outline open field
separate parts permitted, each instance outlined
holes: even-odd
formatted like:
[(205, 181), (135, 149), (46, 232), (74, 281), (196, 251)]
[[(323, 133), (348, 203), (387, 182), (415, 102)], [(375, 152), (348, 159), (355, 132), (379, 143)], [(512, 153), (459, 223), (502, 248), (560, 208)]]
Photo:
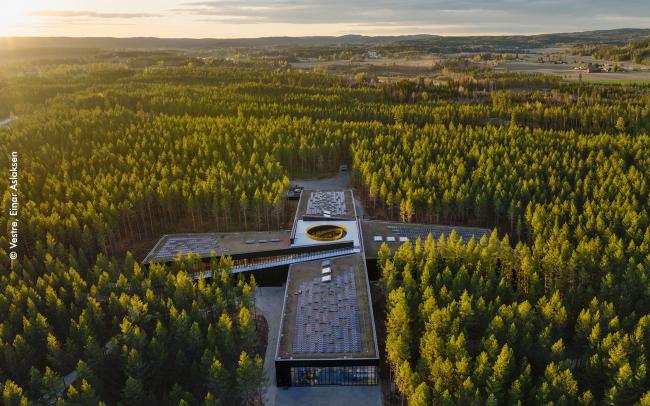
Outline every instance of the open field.
[[(479, 62), (477, 66), (490, 69), (500, 73), (515, 72), (559, 76), (569, 80), (578, 80), (582, 74), (582, 80), (587, 81), (614, 83), (630, 83), (650, 81), (650, 67), (629, 62), (615, 62), (594, 58), (590, 56), (572, 55), (569, 48), (552, 47), (527, 49), (518, 54), (519, 60)], [(350, 76), (363, 73), (376, 77), (379, 82), (390, 82), (395, 80), (422, 77), (439, 81), (449, 80), (442, 73), (444, 64), (453, 59), (471, 59), (483, 52), (463, 52), (461, 53), (437, 54), (423, 53), (407, 57), (381, 57), (374, 59), (357, 59), (323, 60), (312, 58), (290, 63), (292, 68), (308, 71), (315, 70), (337, 75)], [(604, 65), (608, 64), (621, 66), (627, 72), (616, 72), (588, 73), (584, 70), (577, 70), (576, 67), (585, 66), (590, 63)], [(550, 60), (565, 61), (567, 64), (556, 64)]]
[(353, 66), (388, 67), (394, 66), (406, 67), (429, 68), (440, 61), (442, 58), (438, 56), (424, 54), (407, 58), (403, 57), (399, 58), (381, 57), (371, 59), (355, 60), (345, 59), (347, 60), (324, 61), (316, 59), (304, 60), (297, 62), (292, 62), (291, 66), (298, 69), (312, 69), (320, 67)]
[(494, 68), (495, 72), (515, 72), (544, 74), (558, 76), (571, 80), (579, 80), (581, 75), (584, 81), (604, 82), (609, 83), (623, 81), (627, 83), (642, 82), (646, 82), (650, 81), (650, 71), (612, 73), (608, 72), (594, 73), (588, 73), (584, 71), (574, 69), (575, 65), (570, 64), (564, 65), (557, 65), (549, 63), (527, 62), (508, 62)]
[(601, 84), (620, 85), (639, 85), (646, 86), (650, 85), (650, 77), (644, 75), (644, 78), (630, 78), (628, 75), (624, 78), (606, 78), (594, 77), (582, 78), (583, 82), (592, 82)]
[[(528, 50), (528, 53), (521, 53), (518, 61), (509, 61), (497, 64), (494, 68), (495, 72), (505, 73), (510, 72), (535, 73), (559, 76), (571, 80), (579, 80), (582, 75), (582, 81), (588, 81), (610, 83), (630, 83), (650, 81), (650, 67), (627, 62), (615, 62), (594, 58), (590, 56), (572, 55), (567, 48), (543, 48)], [(579, 70), (575, 67), (586, 66), (591, 63), (602, 65), (617, 65), (626, 70), (625, 72), (610, 72), (588, 73), (584, 70)], [(550, 60), (563, 61), (567, 64), (556, 64)], [(539, 62), (540, 57), (546, 62)]]
[(382, 57), (374, 59), (352, 60), (338, 60), (330, 61), (308, 60), (291, 63), (292, 68), (308, 71), (324, 71), (332, 74), (346, 76), (353, 76), (360, 73), (364, 73), (378, 78), (378, 82), (389, 82), (398, 79), (403, 79), (421, 77), (430, 77), (439, 73), (439, 69), (436, 65), (444, 60), (444, 57), (432, 55), (423, 54), (407, 58), (402, 57), (396, 58), (386, 57)]

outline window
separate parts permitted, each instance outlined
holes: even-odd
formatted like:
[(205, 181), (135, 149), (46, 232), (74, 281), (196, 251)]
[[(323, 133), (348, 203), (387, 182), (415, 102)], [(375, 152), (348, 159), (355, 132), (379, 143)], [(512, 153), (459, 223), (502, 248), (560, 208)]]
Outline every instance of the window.
[(330, 385), (373, 385), (377, 384), (376, 366), (348, 366), (346, 367), (291, 367), (291, 375), (292, 385), (297, 386)]

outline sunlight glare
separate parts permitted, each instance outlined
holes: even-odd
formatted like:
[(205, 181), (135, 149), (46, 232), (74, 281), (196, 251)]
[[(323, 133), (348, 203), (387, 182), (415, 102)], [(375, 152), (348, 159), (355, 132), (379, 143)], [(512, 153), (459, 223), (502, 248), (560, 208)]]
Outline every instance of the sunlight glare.
[(21, 1), (13, 1), (9, 0), (0, 7), (0, 35), (9, 35), (13, 28), (18, 24), (22, 22), (26, 19), (29, 9), (29, 5), (25, 4), (27, 2)]

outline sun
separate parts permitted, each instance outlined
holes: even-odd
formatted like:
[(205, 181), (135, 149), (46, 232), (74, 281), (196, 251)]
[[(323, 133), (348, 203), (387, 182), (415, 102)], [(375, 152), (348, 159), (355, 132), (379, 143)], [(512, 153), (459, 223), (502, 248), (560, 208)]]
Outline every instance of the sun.
[(25, 17), (27, 11), (27, 6), (20, 1), (8, 1), (1, 7), (0, 12), (0, 35), (9, 35), (16, 24), (20, 23)]
[(7, 0), (0, 8), (0, 36), (6, 36), (15, 34), (17, 27), (24, 23), (29, 21), (31, 12), (40, 5), (40, 1)]

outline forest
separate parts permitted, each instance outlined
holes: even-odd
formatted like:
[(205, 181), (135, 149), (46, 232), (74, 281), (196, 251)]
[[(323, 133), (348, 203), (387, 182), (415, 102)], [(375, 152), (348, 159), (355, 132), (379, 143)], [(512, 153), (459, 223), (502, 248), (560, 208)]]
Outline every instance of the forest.
[(583, 55), (592, 55), (596, 58), (614, 61), (630, 61), (639, 64), (650, 65), (650, 39), (646, 38), (641, 40), (632, 41), (624, 45), (616, 46), (609, 45), (591, 46), (585, 46), (577, 48), (574, 52)]
[[(141, 267), (133, 253), (165, 233), (279, 229), (292, 220), (284, 197), (290, 178), (332, 174), (342, 162), (351, 165), (353, 185), (372, 217), (405, 221), (485, 226), (495, 230), (490, 239), (464, 242), (456, 237), (407, 243), (393, 254), (383, 247), (379, 262), (386, 313), (385, 375), (397, 385), (394, 400), (411, 404), (650, 404), (650, 378), (646, 372), (650, 348), (650, 136), (650, 86), (571, 82), (547, 76), (449, 68), (449, 79), (442, 83), (423, 79), (380, 83), (268, 65), (215, 62), (199, 66), (191, 57), (183, 66), (140, 66), (110, 62), (56, 61), (0, 66), (0, 119), (14, 113), (19, 119), (0, 129), (0, 166), (8, 168), (13, 150), (20, 155), (19, 259), (8, 259), (10, 217), (5, 209), (0, 217), (8, 232), (0, 236), (0, 390), (4, 404), (255, 404), (266, 381), (262, 371), (263, 348), (254, 304), (255, 281), (229, 275), (229, 260), (210, 264), (222, 276), (211, 282), (190, 280), (197, 268), (194, 258), (180, 259), (172, 267)], [(0, 179), (4, 208), (10, 204), (9, 179)]]

